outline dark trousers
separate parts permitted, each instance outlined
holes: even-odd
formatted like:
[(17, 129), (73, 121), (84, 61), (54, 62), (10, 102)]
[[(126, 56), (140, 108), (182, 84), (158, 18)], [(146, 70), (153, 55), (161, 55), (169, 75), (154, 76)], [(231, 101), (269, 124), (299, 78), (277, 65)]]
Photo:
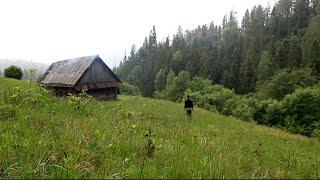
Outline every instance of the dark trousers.
[(186, 112), (187, 116), (191, 117), (192, 113), (192, 109), (190, 108), (186, 108)]

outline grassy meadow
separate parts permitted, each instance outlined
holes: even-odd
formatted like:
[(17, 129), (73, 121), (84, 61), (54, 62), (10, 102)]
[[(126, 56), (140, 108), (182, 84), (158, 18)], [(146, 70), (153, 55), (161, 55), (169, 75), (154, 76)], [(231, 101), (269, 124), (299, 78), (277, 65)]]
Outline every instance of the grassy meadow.
[(118, 101), (110, 102), (79, 99), (74, 97), (60, 99), (52, 97), (50, 93), (42, 89), (38, 85), (27, 82), (10, 79), (0, 78), (0, 178), (146, 178), (320, 178), (320, 142), (316, 139), (291, 134), (278, 129), (255, 125), (254, 123), (241, 121), (232, 117), (228, 117), (197, 108), (194, 113), (192, 119), (187, 118), (183, 110), (183, 105), (171, 102), (138, 97), (120, 96)]

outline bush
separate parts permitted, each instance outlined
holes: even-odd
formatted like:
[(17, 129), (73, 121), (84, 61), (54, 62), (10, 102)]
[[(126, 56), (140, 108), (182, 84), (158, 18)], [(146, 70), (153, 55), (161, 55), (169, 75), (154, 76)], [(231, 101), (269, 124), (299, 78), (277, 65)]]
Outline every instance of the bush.
[(135, 86), (127, 83), (122, 83), (120, 86), (120, 93), (122, 93), (126, 95), (136, 96), (140, 95), (139, 89)]
[(240, 100), (241, 102), (241, 97), (239, 96), (235, 96), (231, 98), (226, 101), (223, 106), (222, 111), (221, 113), (225, 115), (233, 115), (233, 111), (238, 107)]
[(320, 129), (314, 129), (312, 135), (312, 137), (314, 137), (320, 140)]
[(159, 99), (165, 99), (164, 94), (163, 93), (159, 91), (155, 91), (154, 94), (154, 98)]
[(267, 113), (271, 110), (269, 109), (268, 109), (270, 105), (275, 103), (277, 101), (273, 100), (262, 100), (264, 101), (260, 101), (258, 105), (253, 114), (253, 120), (259, 124), (271, 125), (270, 124), (268, 121), (268, 118)]
[(222, 87), (224, 86), (219, 85), (215, 85), (208, 88), (207, 93), (208, 93), (207, 97), (208, 99), (208, 103), (213, 106), (220, 112), (222, 112), (224, 104), (230, 99), (234, 98), (237, 95), (232, 90)]
[[(206, 97), (206, 92), (209, 87), (212, 86), (210, 80), (204, 79), (200, 77), (194, 77), (190, 83), (188, 72), (182, 71), (177, 77), (173, 77), (173, 79), (172, 80), (168, 78), (168, 82), (172, 81), (171, 85), (169, 82), (168, 84), (165, 90), (166, 91), (160, 92), (156, 91), (155, 96), (156, 98), (165, 99), (169, 99), (177, 101), (178, 100), (182, 100), (188, 96), (186, 95), (190, 95), (194, 101), (194, 104), (204, 108), (204, 107), (209, 105), (209, 104)], [(185, 93), (182, 94), (181, 91)], [(212, 109), (210, 108), (205, 108), (208, 109)]]
[(301, 69), (290, 72), (290, 71), (285, 69), (280, 71), (270, 80), (258, 85), (257, 90), (258, 88), (258, 93), (262, 96), (267, 96), (267, 97), (275, 99), (280, 100), (286, 96), (287, 95), (294, 92), (295, 89), (309, 87), (315, 85), (317, 82), (316, 78), (312, 75), (312, 71), (309, 69)]
[[(174, 101), (180, 101), (183, 99), (184, 93), (190, 86), (190, 77), (189, 73), (185, 71), (181, 71), (177, 77), (174, 77), (172, 84), (168, 82), (167, 85), (166, 89), (162, 92), (164, 97), (167, 99)], [(168, 74), (168, 79), (170, 78)]]
[(23, 74), (21, 68), (13, 65), (9, 67), (4, 70), (5, 77), (10, 78), (18, 79), (20, 80), (22, 78)]
[(272, 126), (284, 127), (285, 125), (285, 120), (284, 115), (285, 117), (285, 111), (281, 102), (277, 101), (270, 101), (270, 104), (268, 104), (266, 111), (267, 112), (266, 121), (265, 121), (267, 125)]
[(211, 81), (207, 79), (204, 79), (200, 77), (194, 77), (191, 82), (191, 85), (190, 90), (193, 92), (197, 92), (197, 91), (202, 93), (203, 95), (206, 91), (207, 93), (208, 87), (209, 89), (212, 85)]
[(316, 87), (310, 88), (298, 89), (291, 94), (284, 97), (282, 101), (270, 100), (261, 101), (259, 105), (256, 109), (253, 115), (253, 119), (259, 124), (265, 124), (271, 126), (275, 126), (283, 128), (291, 132), (309, 136), (319, 137), (320, 133), (320, 88)]
[(320, 88), (306, 88), (304, 89), (300, 89), (296, 90), (293, 94), (286, 96), (283, 100), (283, 107), (285, 111), (286, 125), (287, 128), (292, 131), (309, 136), (311, 136), (315, 128), (313, 125), (320, 121)]
[(221, 113), (227, 111), (225, 105), (229, 100), (236, 97), (236, 95), (232, 90), (222, 87), (224, 86), (218, 85), (210, 85), (207, 80), (199, 80), (198, 78), (194, 78), (191, 83), (193, 84), (197, 83), (197, 86), (192, 87), (192, 89), (187, 89), (189, 90), (185, 91), (184, 96), (190, 95), (194, 101), (197, 106), (213, 111), (217, 111)]
[(232, 111), (232, 115), (242, 120), (249, 121), (249, 120), (253, 120), (254, 114), (256, 110), (258, 107), (258, 102), (255, 98), (251, 97), (248, 97), (244, 96), (240, 98), (239, 97), (237, 102), (235, 102), (237, 106)]
[[(208, 98), (207, 99), (207, 94), (205, 95), (203, 95), (199, 92), (192, 92), (189, 88), (185, 93), (184, 97), (187, 97), (187, 95), (190, 95), (194, 102), (194, 104), (200, 107), (204, 107), (208, 105), (209, 105)], [(190, 91), (190, 92), (188, 91), (189, 89)]]

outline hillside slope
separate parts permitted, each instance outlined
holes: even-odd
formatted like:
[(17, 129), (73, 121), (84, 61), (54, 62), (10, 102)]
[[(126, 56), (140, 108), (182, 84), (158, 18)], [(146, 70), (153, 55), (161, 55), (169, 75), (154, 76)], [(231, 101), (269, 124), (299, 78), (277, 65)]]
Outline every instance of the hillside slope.
[[(185, 117), (182, 104), (137, 97), (120, 96), (120, 100), (115, 102), (87, 101), (80, 101), (75, 97), (67, 99), (56, 99), (33, 83), (31, 91), (27, 82), (0, 78), (0, 178), (137, 178), (302, 178), (320, 178), (320, 144), (317, 140), (254, 124), (223, 116), (197, 108), (191, 120)], [(9, 121), (3, 117), (11, 116), (2, 112), (16, 112)], [(153, 132), (151, 136), (146, 136), (149, 129)]]

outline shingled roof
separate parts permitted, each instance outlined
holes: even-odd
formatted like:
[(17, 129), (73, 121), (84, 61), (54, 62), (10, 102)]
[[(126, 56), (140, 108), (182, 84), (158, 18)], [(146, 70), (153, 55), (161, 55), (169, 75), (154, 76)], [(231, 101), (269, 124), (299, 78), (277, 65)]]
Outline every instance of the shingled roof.
[[(95, 60), (100, 60), (103, 62), (101, 58), (97, 55), (93, 55), (95, 56), (90, 56), (82, 57), (71, 59), (60, 61), (53, 63), (47, 70), (44, 75), (44, 77), (41, 82), (41, 84), (46, 85), (57, 85), (66, 87), (70, 87), (75, 86), (78, 81), (83, 75), (90, 66)], [(106, 67), (114, 77), (117, 81), (121, 82), (119, 78), (115, 75), (107, 65), (105, 65)]]

